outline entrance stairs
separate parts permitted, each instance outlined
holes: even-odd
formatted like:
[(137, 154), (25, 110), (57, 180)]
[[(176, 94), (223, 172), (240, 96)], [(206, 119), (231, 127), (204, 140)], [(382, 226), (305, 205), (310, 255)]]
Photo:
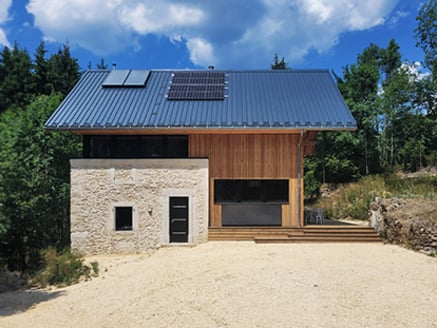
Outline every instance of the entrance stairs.
[(237, 241), (239, 240), (254, 241), (257, 243), (297, 243), (312, 242), (316, 243), (323, 242), (383, 242), (375, 230), (371, 228), (363, 226), (353, 226), (349, 225), (345, 226), (313, 225), (308, 225), (302, 228), (263, 227), (231, 227), (209, 228), (208, 236), (208, 240), (212, 241), (229, 240)]

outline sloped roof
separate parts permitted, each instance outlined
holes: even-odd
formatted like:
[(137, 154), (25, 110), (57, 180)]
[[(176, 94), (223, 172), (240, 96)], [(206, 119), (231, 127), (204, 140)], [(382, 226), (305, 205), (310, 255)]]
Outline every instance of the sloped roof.
[[(290, 129), (339, 130), (356, 128), (356, 123), (342, 97), (328, 70), (279, 70), (257, 71), (224, 71), (226, 78), (224, 99), (202, 100), (171, 100), (167, 98), (174, 74), (181, 71), (167, 70), (153, 70), (147, 73), (147, 79), (143, 85), (105, 86), (104, 82), (113, 71), (87, 71), (46, 123), (45, 128), (56, 130), (124, 130), (128, 129), (143, 130), (159, 128), (240, 129)], [(139, 76), (141, 72), (131, 71)]]

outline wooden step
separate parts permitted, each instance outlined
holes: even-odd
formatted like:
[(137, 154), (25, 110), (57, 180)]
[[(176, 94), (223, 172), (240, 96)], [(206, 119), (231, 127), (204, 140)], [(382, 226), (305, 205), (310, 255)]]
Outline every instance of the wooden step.
[(346, 236), (338, 237), (329, 236), (331, 237), (324, 236), (308, 237), (304, 237), (292, 237), (286, 238), (264, 237), (255, 237), (254, 240), (257, 243), (327, 243), (342, 242), (349, 243), (354, 242), (366, 243), (381, 242), (381, 238), (371, 237), (344, 237)]
[(261, 227), (233, 227), (209, 228), (208, 240), (239, 240), (254, 241), (258, 243), (291, 243), (314, 242), (381, 242), (380, 238), (374, 229), (362, 226), (326, 226), (315, 225), (302, 228)]

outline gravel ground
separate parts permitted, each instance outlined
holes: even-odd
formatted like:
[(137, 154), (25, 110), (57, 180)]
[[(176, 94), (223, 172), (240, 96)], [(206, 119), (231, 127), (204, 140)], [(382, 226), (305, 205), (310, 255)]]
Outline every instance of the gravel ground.
[(163, 248), (149, 255), (103, 256), (88, 259), (100, 261), (100, 276), (87, 282), (65, 288), (48, 290), (27, 290), (0, 294), (0, 327), (225, 327), (433, 327), (437, 327), (437, 259), (391, 245), (375, 244), (255, 244), (251, 242), (211, 242), (195, 247), (173, 247)]

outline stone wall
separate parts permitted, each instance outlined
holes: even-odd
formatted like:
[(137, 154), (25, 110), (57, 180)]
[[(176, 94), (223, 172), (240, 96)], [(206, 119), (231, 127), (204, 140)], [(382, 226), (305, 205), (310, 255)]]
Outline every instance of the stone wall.
[[(71, 239), (72, 247), (86, 254), (136, 253), (158, 248), (169, 243), (169, 196), (189, 196), (189, 244), (196, 244), (207, 241), (208, 227), (208, 159), (73, 159), (71, 163)], [(115, 206), (131, 206), (133, 210), (133, 231), (115, 231)]]
[(435, 205), (435, 200), (411, 199), (400, 199), (392, 198), (390, 199), (378, 199), (370, 204), (370, 226), (374, 228), (379, 233), (381, 237), (389, 242), (406, 246), (415, 250), (422, 251), (429, 254), (436, 254), (437, 250), (437, 209)]

